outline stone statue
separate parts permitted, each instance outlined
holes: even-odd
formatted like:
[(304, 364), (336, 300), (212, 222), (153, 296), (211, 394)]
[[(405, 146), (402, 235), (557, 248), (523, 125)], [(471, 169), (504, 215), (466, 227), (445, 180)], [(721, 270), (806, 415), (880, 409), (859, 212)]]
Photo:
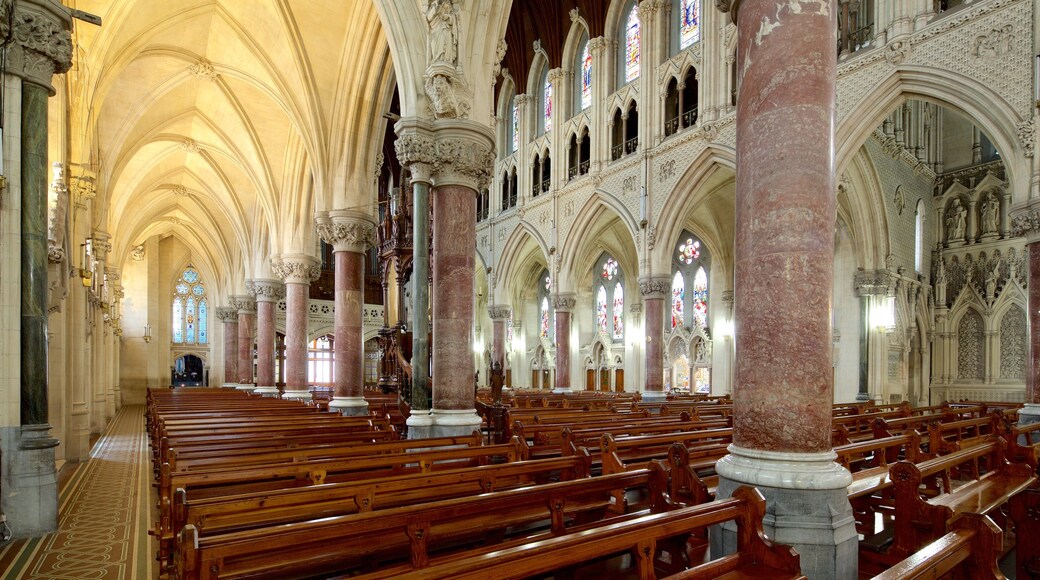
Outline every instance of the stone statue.
[(940, 258), (937, 264), (936, 273), (936, 277), (934, 285), (935, 289), (936, 301), (940, 306), (946, 306), (946, 287), (947, 283), (946, 274), (945, 262), (943, 258)]
[(999, 203), (992, 195), (983, 203), (982, 210), (982, 234), (993, 234), (997, 233), (998, 227), (998, 221)]
[(959, 200), (955, 200), (953, 205), (951, 214), (947, 216), (946, 221), (948, 236), (948, 242), (963, 241), (965, 233), (966, 215), (966, 211)]
[(992, 271), (988, 273), (985, 281), (986, 293), (986, 297), (992, 299), (995, 295), (997, 281), (1000, 275), (1000, 269), (999, 264), (994, 266)]
[(429, 56), (431, 64), (440, 63), (448, 64), (454, 67), (457, 62), (457, 16), (453, 0), (428, 0), (426, 14), (430, 28), (429, 37)]

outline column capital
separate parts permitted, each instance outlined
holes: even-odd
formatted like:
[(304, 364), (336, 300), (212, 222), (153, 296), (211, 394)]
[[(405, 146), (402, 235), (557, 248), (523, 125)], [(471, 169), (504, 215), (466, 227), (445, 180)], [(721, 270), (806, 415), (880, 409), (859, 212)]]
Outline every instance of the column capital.
[(671, 292), (671, 279), (667, 276), (645, 276), (638, 279), (640, 294), (646, 299), (663, 299)]
[(1026, 238), (1026, 243), (1031, 244), (1040, 241), (1040, 198), (1035, 198), (1023, 203), (1014, 205), (1010, 208), (1009, 213), (1011, 224), (1011, 235), (1015, 237), (1022, 237)]
[(554, 309), (558, 312), (571, 312), (576, 305), (575, 293), (560, 293), (552, 295)]
[(219, 320), (223, 323), (233, 323), (237, 322), (238, 312), (237, 308), (229, 306), (221, 306), (216, 308), (216, 314)]
[(252, 296), (244, 295), (234, 295), (229, 297), (229, 301), (232, 307), (236, 309), (239, 315), (244, 315), (255, 314), (256, 310), (256, 304), (255, 300)]
[(320, 276), (320, 264), (317, 258), (306, 254), (289, 253), (283, 254), (272, 260), (272, 271), (287, 284), (309, 284)]
[(488, 316), (494, 321), (502, 320), (503, 321), (508, 320), (512, 311), (511, 305), (492, 305), (488, 307)]
[(493, 138), (489, 128), (474, 121), (461, 119), (441, 119), (432, 124), (413, 120), (399, 122), (397, 126), (398, 137), (395, 147), (401, 163), (413, 170), (413, 179), (424, 180), (431, 178), (435, 186), (460, 185), (479, 191), (486, 187), (492, 176), (494, 160)]
[(117, 268), (113, 267), (106, 267), (104, 271), (105, 273), (106, 279), (108, 282), (117, 283), (120, 279), (120, 272)]
[(432, 175), (434, 171), (435, 159), (433, 154), (434, 146), (433, 126), (429, 121), (415, 117), (400, 119), (395, 126), (395, 132), (399, 138), (395, 141), (395, 148), (400, 164), (410, 170), (412, 183), (424, 183), (432, 185)]
[(897, 276), (891, 271), (887, 269), (878, 269), (874, 270), (861, 270), (854, 273), (854, 287), (859, 297), (870, 296), (889, 296), (894, 295)]
[(256, 302), (277, 302), (285, 297), (285, 288), (281, 281), (270, 279), (257, 279), (255, 280), (246, 280), (246, 286), (247, 292), (254, 298)]
[(0, 3), (5, 18), (0, 27), (0, 38), (9, 43), (7, 72), (18, 76), (27, 81), (45, 88), (53, 96), (52, 76), (70, 70), (72, 59), (72, 47), (70, 30), (71, 16), (59, 2), (40, 0), (21, 0), (15, 4), (12, 20), (8, 21), (6, 17), (13, 1), (5, 0)]
[(111, 236), (107, 232), (99, 231), (94, 231), (91, 237), (91, 251), (98, 261), (106, 261), (108, 252), (113, 248), (110, 242)]
[(368, 247), (375, 244), (375, 222), (366, 214), (351, 210), (333, 210), (333, 211), (316, 215), (316, 229), (322, 240), (333, 247), (335, 252), (346, 251), (358, 253), (365, 253)]

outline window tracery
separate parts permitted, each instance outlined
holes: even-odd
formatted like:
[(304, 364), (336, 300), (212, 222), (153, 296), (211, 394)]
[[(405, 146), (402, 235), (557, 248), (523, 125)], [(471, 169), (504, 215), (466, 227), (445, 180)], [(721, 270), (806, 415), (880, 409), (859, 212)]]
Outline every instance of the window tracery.
[(626, 19), (623, 37), (625, 39), (624, 48), (624, 63), (625, 83), (633, 81), (640, 76), (640, 61), (641, 27), (638, 14), (637, 4), (634, 1)]
[(608, 337), (614, 341), (620, 341), (624, 339), (624, 304), (623, 273), (616, 259), (604, 253), (597, 264), (598, 277), (595, 281), (595, 302), (594, 307), (597, 332)]
[(672, 321), (672, 329), (679, 327), (689, 328), (693, 327), (708, 328), (709, 283), (710, 258), (700, 240), (688, 232), (683, 232), (673, 254), (673, 273), (671, 303)]
[(185, 269), (174, 286), (174, 296), (172, 302), (172, 343), (177, 344), (208, 344), (208, 302), (206, 286), (201, 281), (199, 272), (189, 264)]

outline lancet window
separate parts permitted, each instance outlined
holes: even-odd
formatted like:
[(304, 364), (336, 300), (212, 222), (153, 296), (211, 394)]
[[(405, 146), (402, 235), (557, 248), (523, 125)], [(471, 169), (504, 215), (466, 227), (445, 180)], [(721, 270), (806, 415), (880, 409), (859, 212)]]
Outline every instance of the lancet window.
[(696, 326), (707, 329), (709, 320), (708, 315), (710, 258), (700, 239), (688, 232), (684, 232), (674, 248), (672, 264), (673, 270), (671, 301), (671, 328), (682, 327), (690, 328)]
[(189, 264), (179, 278), (174, 287), (174, 295), (172, 305), (172, 343), (177, 344), (208, 344), (208, 304), (207, 289), (201, 281), (199, 272)]
[(623, 273), (616, 259), (607, 254), (603, 254), (597, 265), (597, 276), (594, 289), (595, 301), (594, 305), (597, 330), (615, 341), (624, 340), (624, 304)]

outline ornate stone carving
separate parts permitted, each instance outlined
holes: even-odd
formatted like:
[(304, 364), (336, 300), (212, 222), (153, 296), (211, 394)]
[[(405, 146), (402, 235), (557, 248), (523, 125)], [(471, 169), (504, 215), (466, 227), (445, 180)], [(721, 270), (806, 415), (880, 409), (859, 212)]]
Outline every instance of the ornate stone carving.
[(105, 276), (107, 281), (113, 283), (118, 282), (121, 278), (119, 270), (113, 267), (105, 267)]
[(226, 306), (216, 307), (216, 314), (219, 320), (223, 323), (237, 322), (238, 312), (237, 308)]
[(568, 312), (572, 311), (576, 304), (576, 299), (573, 294), (558, 294), (552, 296), (554, 309), (558, 311)]
[(893, 202), (897, 211), (897, 215), (901, 215), (906, 206), (906, 197), (901, 184), (897, 186), (894, 193)]
[(83, 203), (86, 201), (96, 199), (96, 185), (94, 176), (86, 173), (81, 173), (73, 178), (71, 182), (77, 203)]
[(492, 86), (502, 69), (501, 64), (508, 49), (508, 45), (505, 39), (501, 39), (496, 48), (495, 64), (492, 73)]
[(641, 295), (645, 298), (665, 298), (671, 291), (671, 285), (668, 277), (656, 277), (650, 278), (644, 277), (639, 279), (639, 290)]
[(854, 286), (859, 296), (890, 296), (894, 294), (895, 290), (896, 277), (890, 269), (865, 270), (857, 271), (854, 275)]
[(320, 265), (315, 257), (305, 255), (283, 255), (277, 260), (272, 262), (272, 271), (286, 283), (307, 284), (316, 279), (320, 276)]
[(655, 248), (657, 235), (656, 232), (656, 226), (651, 224), (648, 228), (647, 239), (647, 246), (649, 250), (653, 250)]
[(145, 248), (144, 243), (136, 246), (131, 249), (130, 256), (131, 260), (139, 262), (145, 260)]
[(430, 101), (431, 108), (435, 118), (442, 119), (468, 118), (471, 105), (471, 95), (465, 83), (458, 74), (432, 74), (424, 77), (424, 86), (425, 92)]
[(493, 320), (507, 320), (511, 314), (511, 307), (507, 305), (494, 305), (488, 307), (488, 316)]
[(983, 322), (982, 318), (975, 310), (969, 309), (962, 318), (957, 331), (958, 339), (958, 378), (980, 380), (984, 379)]
[(285, 290), (284, 286), (281, 282), (274, 280), (256, 279), (258, 280), (246, 280), (246, 291), (258, 302), (277, 302), (285, 297)]
[(205, 59), (200, 59), (198, 62), (189, 66), (189, 71), (192, 75), (201, 80), (212, 81), (216, 80), (218, 75), (212, 63)]
[(1035, 116), (1027, 121), (1023, 121), (1016, 124), (1017, 132), (1023, 147), (1025, 156), (1031, 158), (1034, 156), (1034, 149), (1036, 129), (1035, 122)]
[(256, 312), (256, 304), (255, 300), (252, 296), (244, 295), (234, 295), (229, 297), (229, 302), (236, 310), (240, 314), (250, 314)]
[(1027, 237), (1027, 243), (1031, 243), (1040, 240), (1040, 204), (1035, 204), (1018, 210), (1011, 217), (1011, 232), (1014, 237)]
[[(67, 72), (71, 66), (72, 56), (71, 34), (67, 29), (69, 16), (63, 12), (50, 14), (39, 12), (42, 7), (19, 4), (14, 13), (9, 34), (13, 42), (9, 55), (8, 72), (19, 74), (37, 84), (50, 88), (52, 75)], [(9, 12), (9, 4), (7, 4), (3, 20), (7, 20)]]
[(1002, 56), (1008, 53), (1012, 50), (1014, 41), (1016, 37), (1013, 33), (1013, 25), (1007, 24), (998, 29), (992, 29), (989, 33), (976, 36), (971, 52), (976, 58), (992, 58)]
[(456, 137), (445, 137), (436, 139), (423, 135), (409, 133), (399, 137), (395, 144), (399, 159), (406, 165), (418, 164), (430, 166), (437, 182), (446, 178), (449, 181), (462, 181), (468, 183), (478, 191), (486, 188), (491, 179), (495, 157), (489, 143)]
[(109, 241), (110, 237), (107, 233), (101, 232), (94, 232), (91, 244), (91, 250), (95, 258), (100, 261), (106, 261), (108, 252), (110, 252), (112, 247)]
[(1026, 349), (1027, 341), (1025, 312), (1016, 306), (1012, 306), (1004, 315), (1000, 324), (1000, 379), (1007, 379), (1024, 380), (1026, 375)]
[(361, 253), (365, 252), (368, 247), (375, 244), (375, 226), (367, 217), (337, 216), (330, 218), (326, 216), (320, 216), (316, 221), (316, 230), (323, 241), (333, 246), (335, 251), (351, 251)]
[(429, 25), (428, 48), (428, 64), (446, 64), (454, 67), (458, 60), (458, 8), (454, 0), (427, 0), (425, 14)]
[(671, 179), (674, 175), (675, 171), (675, 159), (670, 159), (670, 160), (663, 162), (660, 166), (658, 174), (660, 183)]
[(191, 192), (186, 188), (182, 186), (176, 186), (170, 190), (175, 196), (186, 197), (191, 195)]
[(183, 151), (190, 153), (200, 153), (201, 148), (198, 142), (193, 139), (187, 138), (181, 142), (180, 146)]
[(65, 256), (65, 252), (63, 247), (50, 245), (48, 247), (48, 259), (49, 263), (58, 264), (64, 260)]
[(898, 66), (910, 57), (912, 48), (910, 42), (905, 40), (896, 40), (891, 42), (886, 46), (884, 55), (887, 62), (894, 66)]

